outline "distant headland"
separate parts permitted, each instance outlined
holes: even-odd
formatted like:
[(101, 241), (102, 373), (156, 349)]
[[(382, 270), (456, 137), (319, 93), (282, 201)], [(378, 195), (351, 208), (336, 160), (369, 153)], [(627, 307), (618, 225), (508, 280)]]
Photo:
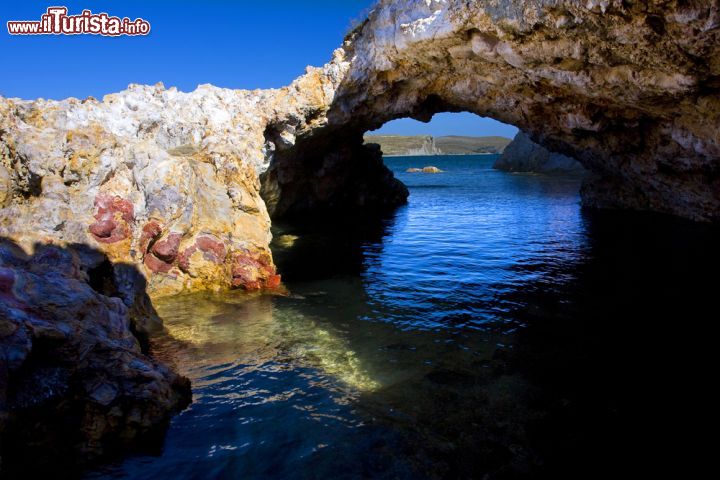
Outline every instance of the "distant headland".
[(379, 144), (384, 155), (389, 156), (436, 155), (496, 154), (502, 153), (512, 140), (508, 138), (499, 136), (444, 136), (436, 137), (425, 135), (412, 136), (392, 135), (365, 135), (365, 143)]

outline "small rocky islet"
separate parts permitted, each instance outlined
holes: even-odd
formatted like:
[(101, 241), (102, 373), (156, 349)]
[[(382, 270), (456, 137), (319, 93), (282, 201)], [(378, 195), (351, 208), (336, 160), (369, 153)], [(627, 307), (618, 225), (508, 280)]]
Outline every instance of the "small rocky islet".
[(152, 299), (205, 290), (272, 291), (282, 287), (269, 247), (271, 218), (356, 211), (381, 212), (405, 203), (409, 190), (383, 165), (381, 148), (364, 144), (363, 133), (394, 119), (410, 116), (426, 121), (439, 111), (467, 111), (517, 125), (533, 142), (576, 159), (588, 173), (582, 191), (585, 206), (655, 211), (705, 223), (720, 221), (719, 131), (720, 25), (716, 3), (650, 0), (644, 2), (503, 0), (496, 2), (381, 0), (322, 68), (311, 67), (288, 87), (272, 90), (233, 90), (204, 85), (189, 94), (162, 86), (130, 85), (127, 90), (98, 99), (28, 100), (0, 98), (0, 431), (2, 469), (47, 450), (80, 461), (97, 460), (161, 427), (190, 401), (189, 382), (152, 356), (146, 337), (163, 326), (152, 308)]
[(440, 173), (444, 172), (439, 168), (434, 166), (425, 166), (427, 167), (419, 168), (408, 168), (405, 173), (428, 173), (433, 174)]

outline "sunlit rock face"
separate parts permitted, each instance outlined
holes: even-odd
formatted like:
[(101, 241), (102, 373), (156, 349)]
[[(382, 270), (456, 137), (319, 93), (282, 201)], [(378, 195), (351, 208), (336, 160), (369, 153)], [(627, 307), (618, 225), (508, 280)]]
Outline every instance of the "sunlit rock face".
[(6, 183), (0, 203), (0, 234), (28, 247), (35, 241), (88, 245), (103, 251), (113, 263), (135, 264), (147, 278), (149, 294), (158, 297), (185, 291), (238, 287), (253, 290), (279, 285), (268, 246), (270, 240), (268, 215), (259, 194), (258, 168), (264, 163), (261, 109), (274, 94), (230, 91), (207, 86), (186, 94), (157, 85), (153, 87), (133, 86), (121, 93), (106, 96), (103, 101), (70, 99), (59, 102), (0, 99), (0, 182)]

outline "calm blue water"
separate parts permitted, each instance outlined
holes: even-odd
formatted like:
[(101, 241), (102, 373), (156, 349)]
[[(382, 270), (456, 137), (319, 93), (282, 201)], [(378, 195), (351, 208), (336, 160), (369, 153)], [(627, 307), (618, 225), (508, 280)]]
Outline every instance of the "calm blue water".
[[(114, 465), (89, 474), (89, 478), (188, 479), (227, 478), (589, 478), (615, 472), (645, 472), (669, 451), (677, 457), (687, 414), (677, 414), (689, 399), (702, 397), (691, 375), (705, 351), (696, 328), (709, 320), (714, 284), (700, 280), (717, 268), (717, 230), (655, 216), (584, 212), (580, 209), (577, 177), (505, 174), (490, 169), (495, 156), (389, 158), (386, 162), (411, 189), (410, 203), (385, 219), (369, 222), (353, 217), (331, 223), (276, 226), (274, 250), (289, 291), (289, 296), (197, 295), (173, 299), (157, 305), (170, 334), (154, 341), (157, 355), (174, 362), (194, 383), (194, 404), (174, 419), (163, 441)], [(409, 174), (407, 167), (439, 166), (444, 174)]]

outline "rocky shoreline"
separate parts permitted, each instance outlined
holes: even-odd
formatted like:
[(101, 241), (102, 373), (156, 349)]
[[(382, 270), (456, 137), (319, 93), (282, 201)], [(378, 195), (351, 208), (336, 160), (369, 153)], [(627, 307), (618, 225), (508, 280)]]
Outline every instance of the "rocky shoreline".
[[(269, 246), (271, 217), (372, 214), (404, 204), (409, 192), (383, 164), (380, 148), (363, 145), (363, 134), (403, 116), (428, 121), (435, 113), (467, 111), (517, 125), (539, 144), (577, 159), (592, 173), (582, 190), (586, 206), (649, 210), (707, 222), (720, 220), (720, 97), (720, 12), (716, 4), (653, 0), (645, 2), (504, 0), (496, 2), (381, 0), (324, 67), (311, 68), (288, 87), (272, 90), (233, 90), (204, 85), (189, 94), (159, 85), (131, 87), (102, 99), (28, 100), (0, 98), (0, 235), (4, 240), (0, 258), (0, 432), (3, 452), (12, 451), (26, 433), (32, 445), (71, 445), (74, 452), (91, 458), (106, 453), (106, 444), (131, 442), (189, 401), (188, 383), (146, 355), (141, 342), (154, 320), (150, 299), (200, 290), (271, 290), (281, 286)], [(71, 421), (54, 426), (69, 411)]]
[(586, 172), (585, 168), (575, 159), (562, 154), (551, 152), (534, 142), (524, 132), (519, 132), (493, 165), (494, 169), (510, 172), (535, 173), (573, 173), (582, 174)]

